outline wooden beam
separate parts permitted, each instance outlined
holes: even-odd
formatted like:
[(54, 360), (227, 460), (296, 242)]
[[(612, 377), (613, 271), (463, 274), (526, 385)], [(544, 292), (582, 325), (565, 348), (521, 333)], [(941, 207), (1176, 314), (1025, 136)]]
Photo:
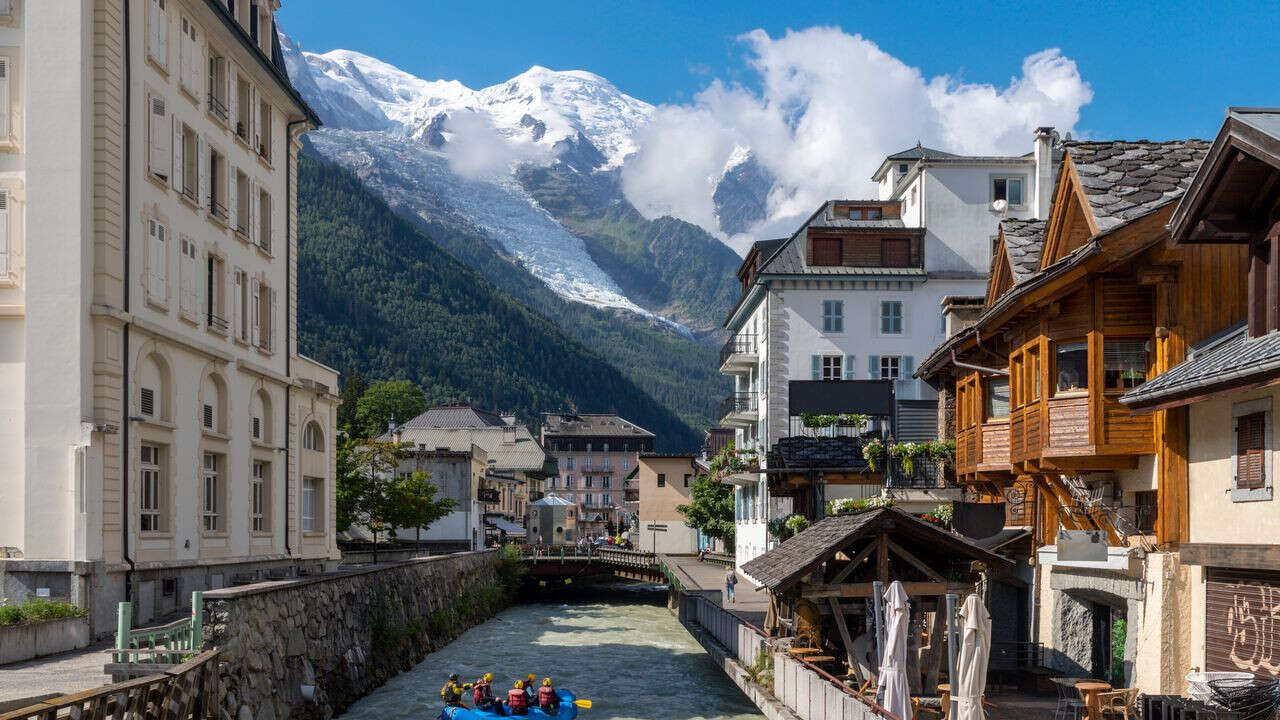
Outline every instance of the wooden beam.
[(877, 543), (873, 541), (851, 559), (851, 561), (834, 576), (831, 581), (833, 583), (839, 583), (844, 581), (852, 571), (868, 557), (877, 547)]
[(877, 578), (886, 585), (890, 582), (889, 577), (888, 536), (883, 532), (879, 534), (877, 542)]
[(1280, 565), (1280, 545), (1273, 544), (1184, 543), (1180, 546), (1179, 551), (1181, 562), (1188, 565), (1234, 567), (1244, 569), (1273, 570)]
[[(801, 584), (801, 597), (812, 600), (819, 600), (831, 598), (870, 598), (874, 591), (872, 583), (858, 583), (841, 585), (821, 584), (823, 585)], [(937, 597), (952, 593), (963, 595), (973, 591), (973, 585), (958, 583), (916, 582), (902, 582), (903, 589), (912, 598), (923, 596)]]
[(889, 550), (903, 559), (932, 579), (937, 582), (945, 582), (945, 578), (920, 560), (907, 550), (891, 540), (886, 540)]
[(828, 599), (839, 632), (846, 655), (846, 661), (850, 671), (861, 681), (863, 678), (857, 676), (858, 666), (853, 651), (853, 643), (844, 616), (844, 612), (836, 598), (832, 597)]

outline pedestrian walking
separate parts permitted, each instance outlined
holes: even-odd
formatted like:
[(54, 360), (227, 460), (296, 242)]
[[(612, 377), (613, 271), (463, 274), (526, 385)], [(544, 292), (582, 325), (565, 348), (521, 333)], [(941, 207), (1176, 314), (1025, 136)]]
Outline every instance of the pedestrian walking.
[(731, 568), (726, 575), (725, 580), (725, 593), (727, 598), (730, 603), (735, 603), (735, 587), (738, 581), (735, 570)]

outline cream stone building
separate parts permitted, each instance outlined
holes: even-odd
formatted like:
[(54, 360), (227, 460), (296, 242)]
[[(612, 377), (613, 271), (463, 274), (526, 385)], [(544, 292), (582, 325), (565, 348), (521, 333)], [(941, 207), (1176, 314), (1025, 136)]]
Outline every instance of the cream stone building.
[(45, 593), (90, 607), (95, 634), (111, 630), (117, 601), (130, 599), (139, 624), (184, 604), (191, 591), (322, 568), (338, 557), (332, 524), (337, 372), (296, 354), (296, 160), (301, 135), (319, 123), (286, 76), (273, 19), (279, 0), (0, 0), (0, 509), (0, 594), (12, 600)]
[(705, 471), (694, 454), (674, 454), (640, 453), (635, 477), (638, 493), (638, 538), (636, 542), (639, 549), (664, 554), (693, 554), (699, 551), (699, 532), (688, 525), (677, 507), (691, 503), (691, 488), (696, 478)]

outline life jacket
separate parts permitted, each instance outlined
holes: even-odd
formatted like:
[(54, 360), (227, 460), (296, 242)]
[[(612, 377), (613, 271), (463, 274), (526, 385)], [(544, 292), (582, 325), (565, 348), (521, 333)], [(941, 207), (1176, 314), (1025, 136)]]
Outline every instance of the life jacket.
[(550, 686), (542, 686), (538, 688), (538, 701), (540, 706), (545, 708), (555, 704), (558, 699), (554, 688)]
[(478, 681), (474, 686), (473, 696), (475, 703), (479, 704), (492, 702), (493, 698), (491, 686), (488, 682)]
[(441, 689), (441, 698), (448, 704), (456, 704), (461, 702), (462, 697), (461, 692), (461, 688), (457, 685), (453, 683), (448, 683)]
[(507, 703), (510, 709), (513, 713), (526, 714), (529, 706), (528, 697), (523, 689), (516, 689), (514, 688), (509, 691), (508, 696)]

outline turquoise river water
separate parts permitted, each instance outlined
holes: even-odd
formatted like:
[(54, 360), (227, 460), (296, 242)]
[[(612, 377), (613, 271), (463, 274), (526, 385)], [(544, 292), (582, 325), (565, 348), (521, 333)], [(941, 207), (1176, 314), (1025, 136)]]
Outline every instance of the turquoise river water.
[(468, 682), (488, 671), (494, 673), (494, 693), (504, 695), (515, 679), (531, 672), (552, 677), (555, 684), (594, 702), (594, 708), (578, 713), (581, 720), (666, 720), (704, 718), (710, 720), (757, 720), (762, 717), (752, 703), (731, 683), (665, 606), (612, 601), (565, 604), (525, 604), (510, 608), (484, 624), (466, 632), (459, 639), (348, 708), (341, 720), (432, 720), (440, 712), (439, 690), (450, 672), (457, 672)]

